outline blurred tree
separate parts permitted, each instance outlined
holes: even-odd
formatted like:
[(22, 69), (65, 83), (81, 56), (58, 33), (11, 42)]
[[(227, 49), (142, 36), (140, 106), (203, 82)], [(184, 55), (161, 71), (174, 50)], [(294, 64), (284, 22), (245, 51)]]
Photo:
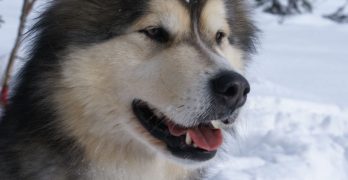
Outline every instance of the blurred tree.
[(347, 1), (347, 2), (338, 8), (335, 12), (328, 15), (324, 15), (324, 17), (332, 20), (338, 23), (348, 23), (348, 0)]
[[(0, 16), (0, 26), (1, 28), (1, 24), (4, 23), (4, 19), (3, 21), (1, 14)], [(1, 1), (2, 0), (0, 0), (0, 1)]]
[(255, 0), (257, 6), (262, 8), (265, 12), (277, 15), (285, 16), (287, 15), (298, 14), (312, 11), (312, 7), (311, 3), (307, 0)]
[(9, 83), (12, 75), (12, 71), (14, 63), (17, 58), (18, 51), (21, 45), (21, 41), (23, 38), (23, 36), (26, 24), (27, 18), (29, 15), (36, 1), (37, 0), (23, 0), (22, 11), (21, 10), (20, 23), (17, 31), (17, 35), (14, 46), (12, 49), (5, 72), (2, 84), (1, 90), (0, 105), (6, 105), (7, 103), (9, 87)]
[(0, 26), (1, 28), (1, 24), (4, 23), (4, 22), (1, 15), (0, 16)]

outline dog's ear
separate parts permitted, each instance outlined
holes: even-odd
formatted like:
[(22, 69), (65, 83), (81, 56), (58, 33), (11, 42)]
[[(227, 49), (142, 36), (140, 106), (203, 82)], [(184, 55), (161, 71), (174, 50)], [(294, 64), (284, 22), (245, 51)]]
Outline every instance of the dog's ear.
[(249, 15), (251, 14), (251, 10), (244, 1), (240, 0), (225, 0), (225, 2), (228, 14), (228, 21), (230, 28), (232, 32), (230, 33), (231, 35), (229, 38), (230, 43), (238, 46), (243, 50), (248, 53), (254, 53), (256, 52), (257, 36), (259, 30), (254, 24), (254, 23)]

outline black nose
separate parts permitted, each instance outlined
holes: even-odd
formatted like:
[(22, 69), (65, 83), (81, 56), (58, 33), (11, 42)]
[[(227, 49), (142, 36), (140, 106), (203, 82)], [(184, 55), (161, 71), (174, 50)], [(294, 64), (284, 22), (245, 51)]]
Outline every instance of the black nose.
[(229, 106), (234, 106), (234, 108), (238, 108), (244, 105), (246, 101), (247, 97), (247, 95), (250, 91), (250, 86), (247, 80), (241, 75), (235, 72), (231, 71), (226, 71), (219, 74), (214, 78), (211, 80), (211, 84), (212, 90), (215, 96), (216, 96), (223, 100), (224, 103)]

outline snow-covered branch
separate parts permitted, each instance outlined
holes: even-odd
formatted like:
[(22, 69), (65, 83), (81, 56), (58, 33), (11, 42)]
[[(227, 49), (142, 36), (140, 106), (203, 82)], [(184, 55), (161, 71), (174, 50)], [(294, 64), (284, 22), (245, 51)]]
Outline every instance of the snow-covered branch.
[(8, 64), (6, 68), (3, 80), (1, 91), (1, 97), (0, 104), (5, 105), (6, 105), (7, 101), (8, 92), (10, 79), (11, 79), (13, 66), (17, 56), (18, 51), (21, 45), (21, 41), (23, 38), (23, 36), (26, 24), (27, 18), (29, 15), (36, 1), (37, 0), (24, 0), (23, 4), (20, 19), (20, 23), (17, 32), (16, 40), (9, 57)]

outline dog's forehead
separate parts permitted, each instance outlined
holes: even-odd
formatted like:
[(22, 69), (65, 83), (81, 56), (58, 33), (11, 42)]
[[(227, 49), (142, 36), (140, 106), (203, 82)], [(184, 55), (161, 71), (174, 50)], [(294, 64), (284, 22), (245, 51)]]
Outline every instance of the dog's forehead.
[(149, 11), (148, 15), (138, 21), (137, 26), (155, 25), (159, 25), (163, 26), (168, 30), (175, 34), (180, 33), (187, 33), (192, 31), (193, 24), (199, 24), (200, 28), (207, 32), (213, 31), (217, 31), (219, 29), (227, 29), (228, 27), (226, 10), (224, 4), (224, 0), (149, 0)]

